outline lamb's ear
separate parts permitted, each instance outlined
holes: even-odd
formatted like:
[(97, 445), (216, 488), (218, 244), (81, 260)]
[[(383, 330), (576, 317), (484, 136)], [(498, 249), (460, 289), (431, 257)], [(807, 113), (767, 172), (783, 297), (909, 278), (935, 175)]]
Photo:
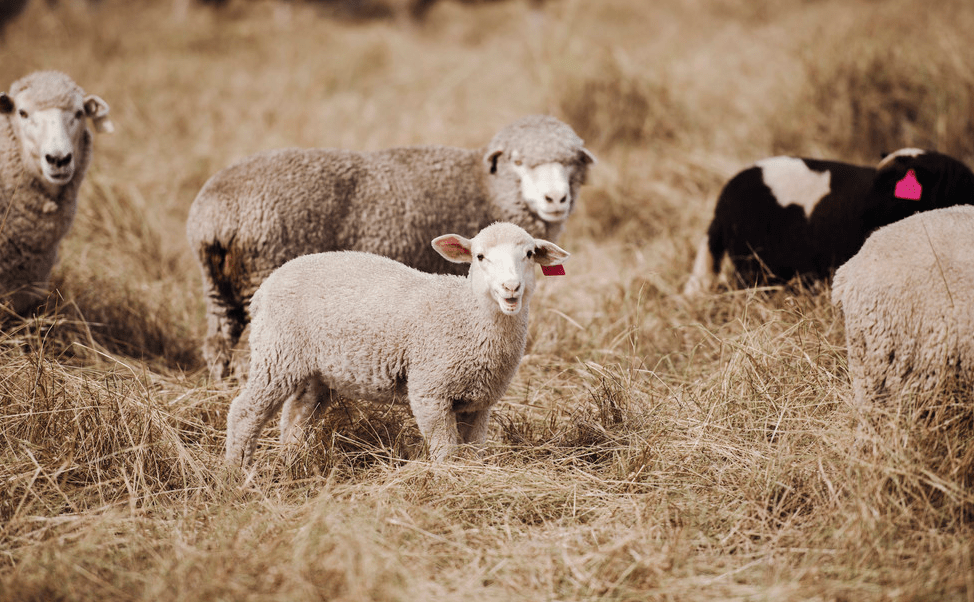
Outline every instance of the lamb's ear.
[(553, 243), (540, 239), (535, 239), (536, 246), (534, 256), (534, 261), (543, 266), (561, 265), (567, 260), (570, 254)]
[(14, 112), (14, 104), (12, 99), (4, 92), (0, 92), (0, 113), (4, 114), (8, 114)]
[(589, 165), (593, 165), (597, 163), (597, 160), (593, 153), (584, 147), (579, 150), (579, 160), (584, 164)]
[(495, 174), (497, 171), (497, 162), (499, 158), (503, 153), (503, 149), (497, 148), (491, 148), (484, 157), (484, 162), (490, 174)]
[(95, 95), (88, 95), (84, 100), (84, 107), (86, 115), (91, 118), (96, 131), (100, 133), (112, 133), (114, 130), (114, 126), (108, 116), (110, 110), (108, 104), (102, 99)]
[(448, 234), (437, 237), (433, 240), (431, 244), (436, 251), (447, 260), (456, 263), (471, 263), (472, 259), (471, 244), (471, 240), (455, 234)]

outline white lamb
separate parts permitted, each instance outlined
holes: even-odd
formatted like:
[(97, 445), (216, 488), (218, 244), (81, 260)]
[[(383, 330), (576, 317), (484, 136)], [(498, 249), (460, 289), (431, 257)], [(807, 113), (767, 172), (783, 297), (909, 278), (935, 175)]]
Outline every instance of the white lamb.
[(859, 252), (836, 271), (831, 299), (841, 307), (845, 315), (849, 370), (857, 405), (931, 391), (947, 376), (954, 374), (971, 376), (974, 363), (974, 206), (958, 206), (919, 213), (879, 229), (868, 238)]
[(532, 115), (503, 127), (486, 146), (476, 149), (435, 146), (400, 147), (373, 152), (360, 152), (337, 149), (283, 149), (251, 156), (213, 175), (201, 190), (190, 209), (186, 235), (201, 265), (208, 326), (202, 350), (214, 381), (228, 374), (234, 349), (249, 321), (248, 311), (251, 295), (271, 272), (289, 260), (305, 254), (345, 250), (362, 251), (386, 256), (425, 272), (460, 275), (464, 272), (435, 254), (427, 242), (446, 231), (470, 235), (496, 221), (514, 222), (535, 237), (555, 242), (578, 200), (579, 190), (594, 159), (572, 128), (552, 116)]
[(0, 295), (19, 313), (24, 313), (41, 300), (46, 291), (61, 239), (66, 235), (74, 219), (78, 190), (91, 160), (92, 136), (86, 125), (86, 117), (91, 119), (97, 132), (113, 131), (107, 103), (97, 96), (87, 94), (67, 75), (52, 70), (32, 73), (14, 82), (9, 93), (0, 93), (0, 211), (3, 215), (0, 237)]
[(525, 347), (530, 298), (535, 286), (534, 265), (550, 266), (563, 264), (569, 254), (551, 242), (535, 238), (513, 223), (495, 223), (470, 240), (452, 233), (431, 241), (437, 252), (452, 263), (470, 263), (467, 277), (424, 273), (382, 256), (349, 251), (312, 254), (289, 261), (265, 280), (252, 299), (251, 363), (248, 384), (231, 405), (227, 422), (227, 461), (244, 467), (250, 463), (260, 432), (271, 416), (283, 407), (280, 437), (285, 444), (301, 440), (303, 426), (319, 404), (326, 404), (335, 396), (387, 403), (408, 402), (433, 459), (447, 459), (459, 443), (480, 443), (485, 439), (490, 411), (506, 390), (517, 369)]

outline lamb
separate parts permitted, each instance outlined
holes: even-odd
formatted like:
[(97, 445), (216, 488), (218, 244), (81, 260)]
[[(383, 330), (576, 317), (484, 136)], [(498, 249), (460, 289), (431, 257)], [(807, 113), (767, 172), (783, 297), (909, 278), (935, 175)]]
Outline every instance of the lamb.
[(23, 314), (37, 305), (46, 293), (60, 242), (71, 226), (76, 210), (77, 194), (91, 160), (93, 138), (84, 117), (90, 118), (97, 132), (112, 132), (108, 104), (98, 96), (88, 95), (67, 75), (53, 70), (32, 73), (14, 82), (9, 93), (0, 92), (0, 201), (4, 217), (0, 231), (0, 293), (16, 313)]
[[(777, 157), (761, 160), (734, 176), (720, 193), (707, 236), (699, 245), (691, 276), (684, 288), (684, 296), (691, 297), (711, 289), (725, 253), (729, 255), (740, 281), (746, 286), (787, 281), (798, 275), (809, 282), (828, 279), (833, 270), (855, 254), (873, 230), (918, 212), (959, 204), (974, 204), (974, 174), (961, 162), (937, 152), (908, 148), (889, 154), (874, 168), (837, 162), (793, 157)], [(917, 194), (904, 192), (912, 188)]]
[(380, 254), (425, 272), (455, 274), (464, 273), (429, 249), (428, 241), (445, 231), (471, 235), (495, 221), (514, 222), (536, 237), (556, 241), (577, 202), (579, 189), (595, 159), (571, 127), (551, 116), (524, 117), (500, 130), (485, 148), (472, 150), (439, 146), (402, 147), (370, 153), (331, 149), (289, 149), (267, 152), (247, 158), (215, 174), (203, 187), (190, 209), (186, 235), (201, 265), (208, 326), (202, 350), (213, 380), (220, 380), (228, 373), (233, 352), (248, 322), (248, 306), (253, 292), (274, 269), (300, 255), (330, 251), (353, 250)]
[(448, 261), (468, 266), (467, 277), (424, 273), (382, 256), (354, 251), (327, 252), (294, 258), (271, 274), (252, 297), (250, 376), (244, 390), (231, 403), (227, 421), (226, 460), (232, 465), (249, 466), (262, 426), (282, 407), (280, 440), (287, 445), (301, 440), (303, 426), (315, 410), (316, 403), (326, 404), (336, 396), (388, 403), (408, 402), (433, 459), (440, 461), (450, 456), (459, 443), (483, 443), (490, 413), (511, 382), (525, 349), (530, 298), (535, 287), (533, 264), (560, 266), (570, 255), (553, 243), (532, 237), (525, 229), (510, 223), (493, 223), (470, 240), (453, 233), (434, 238), (431, 246)]
[(974, 295), (974, 206), (956, 206), (917, 214), (878, 230), (869, 237), (860, 251), (836, 271), (832, 291), (832, 301), (843, 309), (848, 347), (848, 365), (857, 405), (933, 391), (943, 377), (955, 374), (970, 376), (974, 361), (974, 306), (970, 302)]

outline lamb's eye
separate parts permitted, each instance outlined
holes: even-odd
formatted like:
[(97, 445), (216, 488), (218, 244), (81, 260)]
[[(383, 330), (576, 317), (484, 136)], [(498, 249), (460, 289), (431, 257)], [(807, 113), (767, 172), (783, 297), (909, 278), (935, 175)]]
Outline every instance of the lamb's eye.
[(19, 111), (19, 115), (20, 117), (25, 119), (28, 118), (28, 114), (26, 110), (20, 109)]
[(76, 120), (78, 120), (82, 119), (84, 115), (83, 111), (79, 110), (75, 113), (75, 115), (74, 116)]
[(516, 159), (512, 162), (517, 166), (521, 166), (523, 162), (519, 159)]
[(478, 261), (482, 261), (484, 260), (484, 256), (483, 254), (479, 254), (475, 257), (477, 257)]
[(531, 250), (529, 249), (526, 254), (527, 258), (532, 258), (534, 254), (533, 250)]

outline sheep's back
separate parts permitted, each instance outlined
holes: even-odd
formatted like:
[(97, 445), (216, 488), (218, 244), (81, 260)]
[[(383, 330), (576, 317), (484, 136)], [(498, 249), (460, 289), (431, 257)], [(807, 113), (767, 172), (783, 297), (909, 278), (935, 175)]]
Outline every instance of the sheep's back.
[(335, 390), (347, 396), (357, 396), (379, 401), (390, 401), (405, 383), (407, 365), (406, 348), (416, 328), (427, 328), (428, 306), (436, 303), (441, 294), (433, 283), (436, 279), (465, 280), (458, 277), (425, 274), (379, 256), (354, 252), (333, 252), (303, 256), (289, 262), (276, 271), (262, 284), (254, 298), (251, 343), (252, 356), (289, 364), (291, 372), (320, 373)]
[(234, 288), (243, 292), (254, 289), (271, 270), (300, 255), (341, 250), (354, 250), (386, 256), (426, 272), (462, 274), (464, 269), (444, 260), (430, 248), (430, 241), (441, 234), (456, 233), (471, 237), (491, 220), (486, 215), (479, 152), (447, 147), (413, 147), (365, 153), (333, 149), (286, 149), (257, 154), (216, 173), (203, 187), (191, 209), (186, 233), (205, 266), (211, 254), (219, 253), (223, 272), (235, 278)]
[(874, 389), (884, 388), (894, 390), (908, 385), (927, 390), (935, 384), (945, 366), (974, 366), (974, 305), (970, 302), (974, 296), (974, 207), (956, 207), (918, 214), (880, 229), (869, 238), (861, 250), (837, 271), (833, 287), (833, 300), (842, 306), (845, 316), (851, 370), (857, 389), (869, 384)]

